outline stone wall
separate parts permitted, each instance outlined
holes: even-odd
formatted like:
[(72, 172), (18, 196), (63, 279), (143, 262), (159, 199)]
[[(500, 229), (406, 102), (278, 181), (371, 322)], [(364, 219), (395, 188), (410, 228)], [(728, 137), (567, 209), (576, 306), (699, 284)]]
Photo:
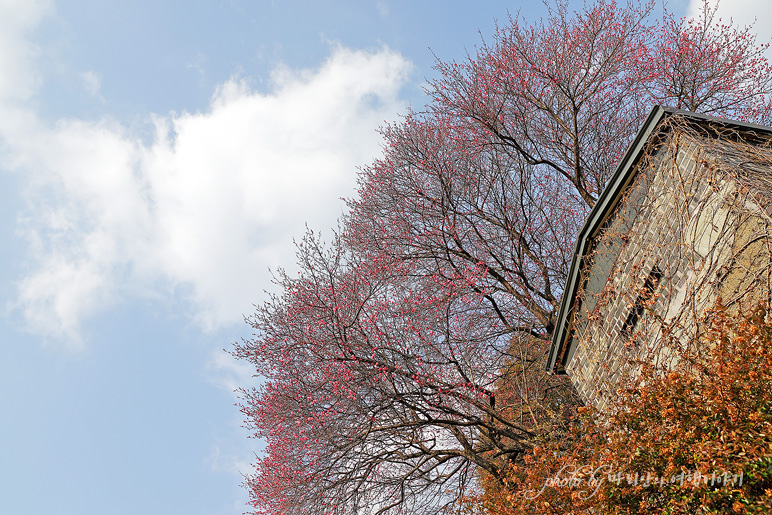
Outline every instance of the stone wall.
[(755, 299), (766, 298), (770, 291), (770, 237), (757, 238), (758, 234), (772, 234), (770, 221), (756, 201), (760, 194), (738, 186), (731, 171), (735, 164), (722, 161), (722, 152), (715, 152), (716, 140), (691, 133), (673, 130), (666, 139), (651, 144), (646, 158), (637, 165), (637, 174), (627, 193), (594, 241), (593, 249), (585, 261), (583, 285), (579, 292), (573, 331), (577, 346), (566, 370), (585, 401), (602, 409), (627, 375), (636, 373), (637, 363), (644, 362), (672, 366), (680, 350), (672, 347), (688, 345), (704, 323), (706, 313), (719, 296), (738, 302), (751, 290)]

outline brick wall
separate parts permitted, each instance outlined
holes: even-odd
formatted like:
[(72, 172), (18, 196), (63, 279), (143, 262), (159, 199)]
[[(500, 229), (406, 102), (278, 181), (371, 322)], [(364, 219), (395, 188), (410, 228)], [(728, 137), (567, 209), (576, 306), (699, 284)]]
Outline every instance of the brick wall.
[(676, 358), (675, 346), (689, 345), (703, 322), (706, 310), (714, 304), (718, 296), (741, 298), (740, 291), (752, 290), (756, 299), (770, 293), (770, 262), (772, 238), (756, 238), (759, 233), (772, 234), (770, 220), (752, 199), (760, 195), (739, 187), (732, 172), (742, 160), (724, 162), (722, 152), (716, 152), (717, 141), (684, 132), (673, 131), (667, 139), (651, 145), (647, 157), (639, 164), (634, 182), (595, 240), (591, 253), (585, 260), (583, 287), (579, 291), (573, 330), (576, 347), (566, 371), (586, 401), (602, 409), (627, 375), (636, 373), (636, 363), (642, 361), (671, 366)]

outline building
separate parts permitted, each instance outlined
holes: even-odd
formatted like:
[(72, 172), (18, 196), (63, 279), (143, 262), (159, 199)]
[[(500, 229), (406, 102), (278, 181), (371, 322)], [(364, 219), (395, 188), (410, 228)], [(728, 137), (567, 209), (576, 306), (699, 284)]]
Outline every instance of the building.
[(671, 367), (682, 349), (695, 340), (695, 335), (705, 327), (706, 316), (719, 298), (730, 309), (748, 307), (770, 297), (772, 284), (772, 128), (726, 120), (656, 106), (648, 116), (579, 234), (561, 305), (547, 366), (549, 371), (567, 373), (585, 401), (602, 409), (616, 392), (620, 380), (644, 361)]

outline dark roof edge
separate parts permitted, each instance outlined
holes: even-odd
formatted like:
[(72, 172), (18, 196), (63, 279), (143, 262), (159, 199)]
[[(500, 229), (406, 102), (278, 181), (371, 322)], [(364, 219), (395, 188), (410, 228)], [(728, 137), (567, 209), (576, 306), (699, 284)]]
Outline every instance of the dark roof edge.
[[(642, 127), (636, 135), (616, 169), (609, 182), (602, 192), (579, 233), (575, 245), (572, 260), (561, 301), (547, 364), (547, 372), (554, 372), (558, 357), (562, 355), (564, 362), (571, 349), (563, 349), (569, 334), (570, 314), (579, 285), (581, 274), (582, 259), (586, 252), (590, 237), (596, 233), (611, 210), (619, 199), (624, 188), (630, 177), (627, 177), (640, 156), (644, 146), (653, 131), (662, 119), (670, 111), (656, 105), (650, 112)], [(561, 363), (563, 369), (568, 363)]]
[(575, 246), (572, 260), (561, 301), (546, 368), (548, 372), (555, 372), (558, 358), (561, 357), (561, 373), (566, 368), (568, 357), (572, 355), (573, 348), (564, 348), (569, 337), (575, 298), (579, 287), (583, 258), (586, 254), (590, 241), (600, 229), (611, 211), (625, 192), (633, 177), (632, 171), (642, 155), (645, 146), (652, 134), (664, 118), (674, 115), (678, 115), (696, 122), (736, 129), (747, 133), (758, 131), (772, 136), (772, 128), (751, 123), (739, 122), (681, 110), (659, 106), (654, 106), (626, 152), (579, 233)]

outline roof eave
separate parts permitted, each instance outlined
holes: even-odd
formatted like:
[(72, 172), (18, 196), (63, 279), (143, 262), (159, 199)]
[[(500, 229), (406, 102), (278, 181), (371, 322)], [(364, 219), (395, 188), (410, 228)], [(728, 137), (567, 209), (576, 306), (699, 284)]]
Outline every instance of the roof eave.
[(663, 118), (675, 111), (656, 105), (650, 112), (641, 128), (636, 135), (590, 213), (578, 235), (558, 314), (547, 364), (547, 371), (556, 372), (557, 359), (561, 357), (561, 370), (557, 373), (563, 373), (567, 364), (567, 357), (571, 355), (573, 349), (564, 347), (570, 336), (570, 328), (575, 299), (579, 286), (584, 259), (592, 238), (596, 235), (632, 180), (635, 164), (639, 161), (646, 143)]
[[(772, 137), (772, 129), (758, 124), (733, 121), (681, 110), (659, 106), (655, 106), (645, 120), (600, 196), (578, 235), (556, 322), (546, 368), (548, 372), (565, 373), (568, 359), (573, 353), (573, 341), (570, 332), (578, 289), (585, 257), (590, 244), (633, 180), (636, 165), (642, 156), (645, 146), (664, 118), (675, 115), (680, 115), (694, 122), (730, 128), (739, 130), (749, 136), (754, 135), (765, 138)], [(560, 370), (556, 370), (558, 357), (560, 360)], [(568, 341), (569, 347), (565, 348)]]

